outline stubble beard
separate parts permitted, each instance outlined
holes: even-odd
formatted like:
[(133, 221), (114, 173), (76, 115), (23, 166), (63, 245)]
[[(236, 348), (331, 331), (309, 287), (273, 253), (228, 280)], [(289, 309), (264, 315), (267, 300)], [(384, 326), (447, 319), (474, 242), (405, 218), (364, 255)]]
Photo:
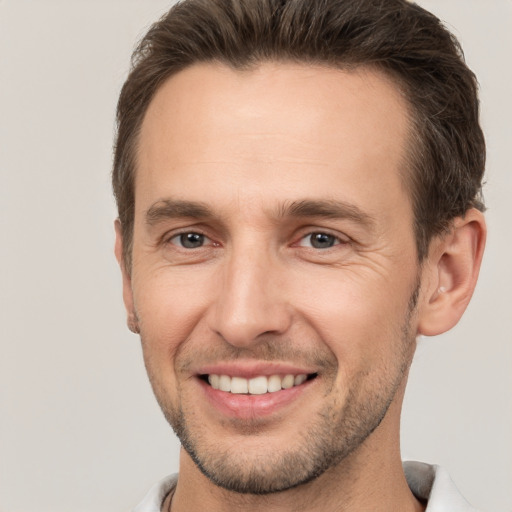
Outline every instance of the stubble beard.
[[(167, 420), (180, 440), (183, 447), (202, 473), (217, 486), (237, 493), (263, 495), (285, 491), (312, 481), (340, 463), (361, 446), (380, 424), (385, 416), (407, 374), (417, 342), (411, 328), (411, 319), (415, 311), (419, 290), (418, 284), (410, 299), (407, 314), (397, 336), (400, 341), (393, 367), (381, 370), (379, 382), (372, 381), (370, 387), (364, 374), (359, 375), (353, 383), (343, 406), (339, 406), (336, 396), (316, 414), (316, 419), (292, 441), (291, 447), (284, 447), (278, 451), (261, 449), (256, 455), (235, 446), (219, 443), (217, 439), (208, 441), (208, 425), (204, 426), (204, 419), (194, 417), (194, 413), (183, 406), (183, 401), (175, 408), (166, 400), (164, 391), (160, 389), (149, 368), (148, 373), (158, 401)], [(262, 447), (264, 447), (264, 433), (258, 432), (258, 421), (240, 422), (240, 432), (250, 436), (263, 436)], [(203, 425), (203, 428), (195, 428), (191, 425)]]

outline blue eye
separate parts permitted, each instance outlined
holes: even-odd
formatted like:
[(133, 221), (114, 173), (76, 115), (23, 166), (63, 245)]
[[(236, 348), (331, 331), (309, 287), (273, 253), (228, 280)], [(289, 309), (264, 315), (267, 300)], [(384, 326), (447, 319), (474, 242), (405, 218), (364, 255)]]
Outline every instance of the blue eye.
[(308, 235), (301, 240), (299, 245), (305, 247), (311, 247), (317, 249), (327, 249), (332, 247), (340, 243), (339, 238), (333, 235), (326, 233), (320, 232), (316, 232)]
[(191, 232), (187, 232), (175, 236), (170, 239), (170, 242), (174, 244), (182, 247), (188, 249), (193, 249), (198, 248), (203, 246), (207, 237), (199, 233)]

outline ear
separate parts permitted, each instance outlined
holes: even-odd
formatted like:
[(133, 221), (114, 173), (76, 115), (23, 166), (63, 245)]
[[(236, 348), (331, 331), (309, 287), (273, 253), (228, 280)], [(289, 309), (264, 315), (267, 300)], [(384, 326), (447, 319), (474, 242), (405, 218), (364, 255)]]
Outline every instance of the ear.
[(427, 287), (419, 317), (418, 334), (429, 336), (437, 335), (449, 330), (458, 323), (470, 300), (476, 285), (485, 245), (486, 233), (486, 227), (483, 214), (475, 209), (470, 209), (464, 217), (455, 219), (453, 226), (449, 233), (436, 238), (431, 244), (428, 259), (425, 265), (425, 270), (430, 275), (427, 281)]
[(115, 231), (116, 235), (115, 244), (115, 255), (121, 269), (123, 284), (123, 298), (127, 314), (127, 323), (129, 330), (135, 333), (139, 333), (138, 319), (135, 311), (134, 304), (130, 272), (126, 269), (123, 251), (123, 240), (120, 220), (116, 218), (115, 225)]

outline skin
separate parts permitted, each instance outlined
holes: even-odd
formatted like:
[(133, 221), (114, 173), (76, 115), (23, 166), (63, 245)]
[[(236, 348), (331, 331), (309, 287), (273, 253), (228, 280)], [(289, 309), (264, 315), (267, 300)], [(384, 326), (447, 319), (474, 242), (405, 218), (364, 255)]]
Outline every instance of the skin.
[[(432, 242), (428, 258), (420, 266), (416, 252), (411, 201), (401, 177), (409, 130), (407, 105), (394, 84), (383, 75), (370, 70), (345, 71), (302, 65), (264, 63), (247, 72), (210, 64), (194, 65), (171, 78), (158, 90), (147, 111), (141, 130), (137, 170), (132, 270), (123, 268), (121, 229), (117, 223), (116, 254), (123, 270), (124, 296), (130, 328), (140, 331), (146, 367), (159, 404), (184, 445), (180, 460), (180, 478), (172, 501), (164, 502), (164, 510), (317, 510), (424, 510), (408, 489), (401, 467), (399, 443), (400, 409), (418, 334), (437, 335), (455, 324), (464, 310), (475, 285), (486, 233), (482, 215), (472, 209), (463, 219), (455, 219), (452, 231)], [(198, 374), (219, 363), (247, 372), (273, 365), (289, 365), (317, 375), (293, 399), (265, 414), (259, 409), (245, 418), (233, 416), (213, 405)], [(200, 233), (205, 242), (197, 248), (182, 247), (180, 233)], [(318, 248), (311, 245), (311, 233), (326, 233), (333, 247)], [(232, 492), (235, 478), (240, 489), (257, 481), (266, 494)], [(315, 460), (319, 477), (311, 479)]]

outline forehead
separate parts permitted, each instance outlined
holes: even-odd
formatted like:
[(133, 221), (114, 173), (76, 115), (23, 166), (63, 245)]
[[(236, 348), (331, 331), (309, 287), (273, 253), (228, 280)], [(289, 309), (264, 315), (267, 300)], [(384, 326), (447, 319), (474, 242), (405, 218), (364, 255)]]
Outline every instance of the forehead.
[(263, 195), (277, 201), (295, 200), (297, 195), (335, 199), (358, 199), (354, 191), (372, 188), (370, 180), (376, 183), (373, 192), (393, 191), (392, 200), (404, 200), (400, 172), (404, 159), (408, 128), (408, 114), (406, 104), (397, 86), (382, 73), (367, 69), (348, 71), (318, 66), (281, 63), (264, 63), (251, 70), (235, 70), (220, 64), (197, 64), (170, 78), (160, 87), (148, 108), (141, 129), (137, 158), (136, 209), (147, 208), (150, 202), (170, 196), (203, 202), (206, 196), (212, 203), (227, 204), (236, 197), (247, 204)]

